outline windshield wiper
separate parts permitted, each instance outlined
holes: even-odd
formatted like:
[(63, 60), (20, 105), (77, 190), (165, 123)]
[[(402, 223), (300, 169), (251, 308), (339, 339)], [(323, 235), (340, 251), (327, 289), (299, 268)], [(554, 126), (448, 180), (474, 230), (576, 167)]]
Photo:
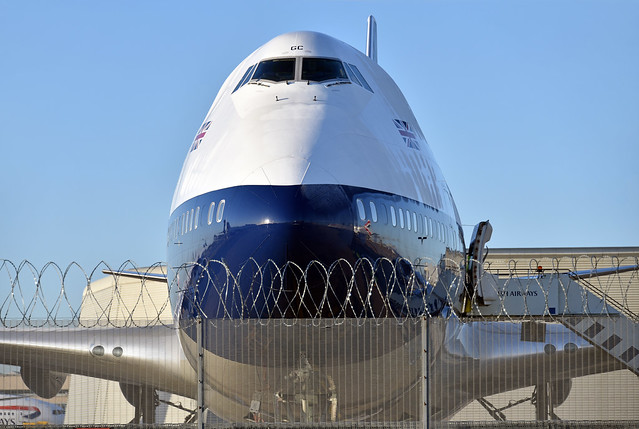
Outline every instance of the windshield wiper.
[(353, 82), (347, 81), (338, 81), (334, 82), (331, 83), (327, 84), (326, 83), (326, 87), (337, 85), (347, 84), (351, 84)]
[(270, 87), (270, 85), (265, 84), (259, 81), (251, 81), (247, 84), (252, 85), (250, 84), (263, 86), (267, 87)]

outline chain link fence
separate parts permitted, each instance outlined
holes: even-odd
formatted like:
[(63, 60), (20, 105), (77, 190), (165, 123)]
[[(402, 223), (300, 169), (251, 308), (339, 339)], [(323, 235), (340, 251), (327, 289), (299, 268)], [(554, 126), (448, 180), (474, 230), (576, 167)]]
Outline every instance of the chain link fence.
[[(0, 262), (0, 403), (0, 422), (5, 425), (42, 423), (88, 427), (134, 424), (194, 425), (197, 420), (214, 427), (292, 426), (353, 427), (537, 427), (632, 427), (639, 422), (639, 381), (632, 371), (632, 348), (627, 362), (568, 322), (578, 316), (604, 328), (621, 317), (629, 322), (614, 333), (619, 343), (637, 338), (639, 260), (635, 257), (619, 259), (563, 258), (550, 263), (505, 261), (483, 265), (483, 276), (490, 276), (497, 300), (491, 304), (466, 287), (464, 269), (452, 261), (340, 260), (328, 266), (315, 262), (305, 266), (249, 263), (233, 273), (220, 260), (170, 269), (161, 264), (140, 268), (128, 262), (116, 268), (102, 264), (88, 271), (74, 263), (64, 267), (51, 263), (39, 269), (28, 263)], [(203, 305), (202, 296), (214, 296), (214, 304)], [(26, 403), (31, 397), (44, 403)]]

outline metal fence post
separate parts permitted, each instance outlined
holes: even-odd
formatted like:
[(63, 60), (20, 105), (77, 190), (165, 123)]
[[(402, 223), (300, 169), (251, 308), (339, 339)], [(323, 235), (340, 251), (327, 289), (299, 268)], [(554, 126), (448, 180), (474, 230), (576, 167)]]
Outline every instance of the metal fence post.
[(199, 314), (196, 320), (197, 326), (197, 354), (198, 358), (197, 375), (198, 379), (197, 396), (197, 429), (203, 429), (204, 425), (204, 419), (203, 421), (204, 413), (203, 414), (204, 407), (204, 382), (203, 378), (204, 374), (204, 364), (203, 341), (203, 331), (204, 327), (203, 320)]
[(428, 316), (423, 316), (421, 321), (422, 325), (421, 328), (422, 350), (421, 356), (422, 364), (422, 400), (423, 404), (422, 409), (422, 423), (424, 429), (428, 429), (430, 425), (429, 420), (430, 415), (429, 408), (429, 387), (430, 382), (429, 377), (429, 321)]

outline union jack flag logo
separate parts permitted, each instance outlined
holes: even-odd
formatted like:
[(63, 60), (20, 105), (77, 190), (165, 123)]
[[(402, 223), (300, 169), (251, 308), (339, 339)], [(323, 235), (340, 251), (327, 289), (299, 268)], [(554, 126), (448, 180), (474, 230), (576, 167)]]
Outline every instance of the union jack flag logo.
[(198, 131), (198, 132), (192, 144), (190, 151), (193, 151), (198, 148), (202, 140), (205, 135), (211, 124), (211, 121), (206, 121), (201, 127)]
[(412, 126), (407, 122), (402, 120), (394, 119), (393, 121), (404, 141), (408, 147), (413, 149), (420, 150), (420, 147), (416, 133)]

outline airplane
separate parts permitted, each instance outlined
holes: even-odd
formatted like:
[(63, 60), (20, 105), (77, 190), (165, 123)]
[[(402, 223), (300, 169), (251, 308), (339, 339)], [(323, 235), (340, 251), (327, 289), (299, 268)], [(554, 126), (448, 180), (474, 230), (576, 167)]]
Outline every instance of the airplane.
[[(417, 421), (421, 419), (420, 366), (414, 364), (403, 373), (373, 373), (370, 366), (402, 360), (406, 350), (421, 351), (422, 337), (417, 325), (405, 324), (379, 330), (380, 321), (424, 315), (442, 316), (446, 323), (433, 325), (431, 353), (440, 357), (433, 366), (432, 420), (445, 420), (474, 399), (502, 391), (540, 384), (537, 367), (554, 368), (552, 381), (557, 391), (568, 392), (570, 378), (624, 367), (563, 326), (549, 325), (543, 341), (522, 340), (522, 325), (514, 322), (461, 323), (454, 315), (465, 306), (466, 258), (480, 260), (485, 237), (473, 237), (471, 247), (479, 251), (469, 256), (454, 199), (419, 124), (399, 88), (377, 62), (376, 23), (371, 16), (368, 23), (366, 54), (326, 34), (301, 30), (280, 35), (255, 50), (229, 74), (186, 152), (186, 157), (172, 201), (166, 238), (168, 274), (160, 279), (170, 284), (170, 301), (177, 331), (161, 328), (103, 328), (51, 330), (45, 337), (40, 331), (11, 329), (0, 331), (0, 357), (2, 363), (20, 366), (26, 384), (41, 397), (54, 396), (68, 374), (81, 374), (118, 381), (126, 398), (139, 409), (144, 423), (154, 423), (154, 394), (159, 390), (196, 398), (198, 373), (204, 373), (204, 406), (227, 421)], [(333, 335), (305, 336), (318, 326), (302, 322), (331, 318), (366, 321), (363, 335), (346, 322), (332, 328)], [(374, 348), (377, 333), (387, 339), (375, 355), (343, 353), (333, 359), (322, 357), (347, 339), (353, 350)], [(355, 373), (369, 374), (383, 389), (368, 393), (342, 376), (346, 365)], [(474, 344), (470, 339), (478, 332), (495, 332), (491, 344)], [(309, 386), (312, 377), (321, 378), (306, 398), (299, 395), (304, 373)], [(199, 319), (215, 320), (215, 328), (201, 333)], [(290, 324), (295, 334), (282, 338), (280, 320)], [(203, 335), (204, 368), (200, 368), (198, 335)], [(151, 275), (123, 272), (114, 275), (133, 275), (153, 282)], [(473, 383), (474, 375), (489, 372), (482, 383)], [(463, 364), (472, 365), (474, 371), (461, 371)], [(324, 411), (309, 412), (313, 404)]]
[(6, 395), (0, 394), (0, 424), (5, 426), (10, 425), (60, 425), (64, 423), (65, 409), (62, 405), (52, 403), (28, 396), (18, 395)]

